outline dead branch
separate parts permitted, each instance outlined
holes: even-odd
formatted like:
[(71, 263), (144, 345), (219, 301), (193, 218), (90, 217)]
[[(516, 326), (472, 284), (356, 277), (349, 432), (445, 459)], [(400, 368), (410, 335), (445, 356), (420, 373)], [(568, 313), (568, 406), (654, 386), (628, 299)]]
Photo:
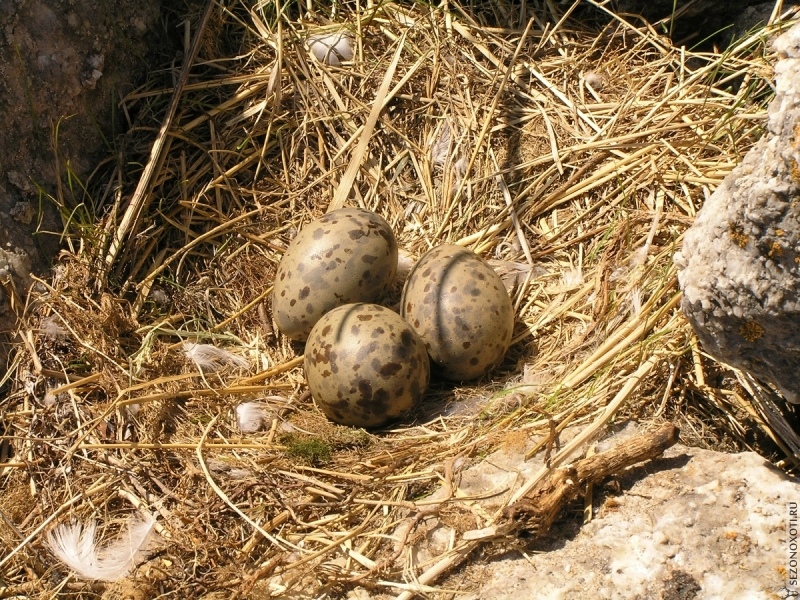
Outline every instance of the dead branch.
[(636, 436), (612, 449), (580, 460), (574, 464), (555, 470), (543, 480), (523, 498), (507, 507), (504, 511), (497, 529), (499, 534), (506, 535), (514, 534), (523, 530), (535, 536), (546, 533), (564, 506), (577, 497), (587, 484), (600, 482), (605, 478), (619, 473), (626, 468), (635, 464), (658, 457), (668, 448), (678, 442), (679, 430), (674, 424), (665, 424), (656, 431)]

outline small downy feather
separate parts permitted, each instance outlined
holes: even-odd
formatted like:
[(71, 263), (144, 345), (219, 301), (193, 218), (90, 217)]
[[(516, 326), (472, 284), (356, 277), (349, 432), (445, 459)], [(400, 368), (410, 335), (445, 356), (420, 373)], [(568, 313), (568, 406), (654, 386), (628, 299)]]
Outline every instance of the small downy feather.
[(444, 165), (447, 161), (451, 145), (451, 129), (449, 124), (445, 121), (442, 125), (438, 136), (432, 146), (430, 151), (432, 164), (439, 166), (440, 165)]
[(265, 403), (253, 401), (249, 401), (238, 404), (235, 409), (237, 424), (241, 433), (254, 433), (263, 427), (272, 418), (272, 412), (269, 406)]
[(42, 321), (39, 328), (40, 333), (45, 336), (51, 338), (63, 338), (68, 336), (69, 332), (61, 325), (57, 322), (54, 316), (49, 316)]
[(184, 355), (193, 362), (200, 370), (211, 372), (216, 371), (228, 365), (240, 368), (245, 368), (249, 367), (249, 362), (244, 358), (236, 355), (228, 351), (209, 344), (198, 344), (191, 342), (183, 342)]
[(156, 521), (149, 513), (146, 517), (133, 517), (126, 531), (121, 532), (117, 538), (100, 548), (95, 540), (96, 522), (93, 520), (86, 524), (81, 523), (61, 524), (47, 534), (46, 543), (52, 553), (80, 577), (89, 580), (97, 580), (110, 582), (117, 581), (125, 577), (147, 550)]
[(456, 150), (454, 139), (454, 132), (450, 124), (446, 122), (441, 126), (438, 136), (432, 145), (430, 151), (431, 161), (434, 166), (446, 166), (449, 162), (451, 173), (453, 190), (459, 187), (466, 173), (468, 162), (464, 156), (456, 157), (455, 155), (451, 156)]
[(343, 61), (350, 61), (353, 57), (353, 53), (352, 42), (346, 32), (338, 32), (334, 33), (324, 33), (310, 36), (307, 41), (308, 46), (315, 58), (328, 65), (337, 66)]

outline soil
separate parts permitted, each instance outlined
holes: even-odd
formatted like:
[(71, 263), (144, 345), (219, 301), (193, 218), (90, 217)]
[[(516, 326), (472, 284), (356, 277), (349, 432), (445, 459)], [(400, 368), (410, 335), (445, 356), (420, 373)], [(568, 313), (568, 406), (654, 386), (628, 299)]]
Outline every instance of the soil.
[[(83, 202), (82, 185), (103, 156), (114, 155), (115, 136), (127, 126), (125, 116), (116, 110), (119, 99), (145, 79), (151, 66), (163, 62), (164, 48), (168, 48), (159, 0), (120, 3), (112, 0), (17, 0), (0, 2), (0, 215), (0, 281), (9, 289), (9, 275), (18, 294), (23, 298), (30, 283), (29, 271), (41, 276), (51, 266), (64, 225), (57, 203), (64, 205), (65, 216)], [(8, 302), (8, 289), (0, 289), (0, 331), (12, 330), (15, 318)], [(5, 354), (0, 345), (0, 358)]]

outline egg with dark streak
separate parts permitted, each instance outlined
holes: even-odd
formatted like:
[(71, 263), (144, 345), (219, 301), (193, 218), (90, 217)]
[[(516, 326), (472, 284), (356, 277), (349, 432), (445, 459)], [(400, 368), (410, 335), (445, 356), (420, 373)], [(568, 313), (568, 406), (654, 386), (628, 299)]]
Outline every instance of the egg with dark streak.
[(401, 304), (401, 314), (423, 340), (430, 354), (433, 373), (451, 381), (466, 381), (481, 377), (501, 361), (511, 344), (515, 319), (512, 302), (499, 276), (483, 259), (470, 250), (456, 245), (446, 244), (432, 248), (420, 259), (409, 275), (404, 288)]
[(380, 427), (410, 411), (419, 401), (427, 389), (430, 372), (429, 357), (424, 343), (409, 325), (396, 313), (387, 308), (374, 304), (356, 303), (338, 307), (325, 314), (312, 329), (305, 346), (304, 367), (309, 388), (318, 407), (332, 421), (345, 425), (369, 428)]
[(298, 234), (286, 250), (276, 273), (272, 296), (274, 320), (279, 330), (292, 339), (304, 341), (315, 324), (325, 313), (338, 306), (356, 302), (374, 302), (382, 296), (394, 280), (398, 261), (397, 243), (390, 226), (382, 217), (370, 211), (356, 208), (346, 208), (332, 211), (306, 225)]

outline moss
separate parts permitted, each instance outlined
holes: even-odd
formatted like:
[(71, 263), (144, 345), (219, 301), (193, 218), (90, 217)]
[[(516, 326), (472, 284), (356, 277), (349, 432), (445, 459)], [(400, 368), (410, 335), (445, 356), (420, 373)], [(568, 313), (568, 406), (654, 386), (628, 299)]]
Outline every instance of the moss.
[(286, 451), (288, 456), (300, 459), (311, 465), (319, 465), (330, 461), (332, 453), (331, 446), (325, 441), (319, 438), (313, 437), (300, 437), (291, 435), (281, 440), (286, 446)]
[(371, 435), (365, 430), (361, 428), (342, 427), (336, 429), (335, 433), (330, 441), (331, 445), (337, 450), (352, 449), (365, 449), (372, 445), (373, 439)]

